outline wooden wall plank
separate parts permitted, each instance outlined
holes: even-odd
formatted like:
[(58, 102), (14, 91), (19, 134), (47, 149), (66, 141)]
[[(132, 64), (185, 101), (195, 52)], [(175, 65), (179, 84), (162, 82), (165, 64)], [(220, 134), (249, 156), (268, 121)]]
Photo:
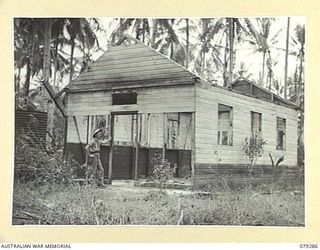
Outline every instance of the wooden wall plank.
[[(268, 153), (271, 153), (276, 159), (285, 154), (285, 164), (291, 165), (295, 165), (297, 160), (297, 129), (296, 125), (297, 119), (297, 114), (295, 110), (281, 106), (272, 103), (242, 95), (229, 91), (218, 88), (211, 88), (196, 86), (196, 163), (203, 163), (238, 164), (247, 161), (242, 148), (245, 137), (250, 135), (251, 123), (251, 118), (250, 111), (262, 113), (262, 131), (263, 137), (267, 142), (264, 155), (259, 159), (257, 163), (262, 164), (270, 164)], [(233, 146), (217, 145), (217, 106), (219, 103), (233, 107)], [(284, 117), (287, 120), (286, 151), (276, 150), (276, 116)]]
[(66, 110), (68, 115), (79, 115), (102, 114), (107, 114), (111, 112), (122, 111), (137, 111), (140, 113), (149, 113), (172, 112), (194, 112), (194, 103), (193, 99), (194, 88), (191, 86), (178, 86), (174, 87), (145, 88), (137, 90), (137, 105), (112, 105), (111, 91), (88, 92), (80, 93), (69, 93), (68, 105)]
[(106, 71), (105, 67), (95, 67), (93, 68), (89, 71), (85, 71), (80, 75), (78, 80), (82, 79), (84, 77), (92, 77), (92, 69), (94, 69), (94, 74), (98, 76), (101, 76), (109, 74), (117, 74), (122, 73), (125, 69), (125, 72), (136, 72), (149, 70), (164, 69), (172, 69), (172, 65), (167, 61), (163, 60), (158, 60), (156, 61), (152, 61), (152, 64), (148, 61), (138, 62), (119, 64), (110, 64), (107, 69)]

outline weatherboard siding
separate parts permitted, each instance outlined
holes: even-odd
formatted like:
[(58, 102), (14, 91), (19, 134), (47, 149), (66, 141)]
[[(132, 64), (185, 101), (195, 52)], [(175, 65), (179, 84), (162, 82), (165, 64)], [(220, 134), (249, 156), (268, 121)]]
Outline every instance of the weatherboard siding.
[[(163, 113), (189, 112), (195, 112), (194, 102), (195, 90), (193, 86), (175, 86), (137, 89), (137, 104), (129, 105), (112, 105), (112, 100), (111, 91), (82, 92), (78, 93), (68, 93), (67, 116), (68, 114), (68, 130), (67, 141), (69, 142), (78, 143), (79, 141), (73, 117), (74, 115), (76, 118), (81, 137), (82, 142), (86, 141), (86, 127), (83, 121), (83, 116), (94, 115), (107, 115), (113, 112), (128, 111), (136, 111), (141, 114), (151, 114), (150, 129), (150, 144), (154, 147), (162, 147), (163, 143)], [(189, 129), (190, 118), (186, 115), (181, 115), (181, 127), (185, 130)], [(191, 131), (190, 131), (187, 139), (185, 141), (187, 131), (182, 131), (182, 135), (184, 139), (183, 143), (188, 148), (190, 148), (190, 141)]]
[[(247, 160), (245, 155), (242, 149), (245, 137), (250, 136), (251, 126), (251, 116), (250, 111), (258, 112), (262, 114), (262, 136), (268, 142), (265, 147), (263, 156), (256, 162), (262, 165), (271, 163), (268, 153), (271, 153), (273, 157), (277, 159), (284, 155), (285, 157), (284, 165), (293, 166), (297, 164), (297, 113), (295, 110), (254, 98), (249, 97), (219, 88), (201, 85), (196, 85), (196, 121), (195, 141), (196, 145), (195, 154), (195, 163), (220, 164), (246, 164)], [(233, 107), (233, 146), (217, 145), (218, 127), (218, 103)], [(276, 132), (276, 120), (277, 116), (286, 119), (286, 150), (276, 150), (277, 133)]]
[(194, 90), (193, 86), (186, 86), (183, 85), (179, 86), (174, 86), (151, 88), (137, 89), (137, 104), (129, 105), (112, 105), (112, 100), (111, 91), (82, 92), (78, 93), (68, 93), (67, 115), (69, 116), (103, 114), (109, 114), (110, 112), (125, 111), (137, 111), (140, 113), (155, 113), (178, 112), (194, 112)]

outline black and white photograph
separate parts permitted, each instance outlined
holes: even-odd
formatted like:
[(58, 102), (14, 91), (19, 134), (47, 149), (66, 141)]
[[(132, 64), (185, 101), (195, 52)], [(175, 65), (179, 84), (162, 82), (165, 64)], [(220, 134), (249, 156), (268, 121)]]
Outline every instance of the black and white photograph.
[(305, 160), (304, 126), (305, 82), (306, 30), (307, 20), (305, 16), (223, 16), (201, 17), (39, 17), (17, 16), (12, 19), (13, 32), (14, 82), (14, 171), (11, 219), (11, 226), (44, 225), (91, 225), (100, 226), (167, 225), (174, 226), (305, 227)]

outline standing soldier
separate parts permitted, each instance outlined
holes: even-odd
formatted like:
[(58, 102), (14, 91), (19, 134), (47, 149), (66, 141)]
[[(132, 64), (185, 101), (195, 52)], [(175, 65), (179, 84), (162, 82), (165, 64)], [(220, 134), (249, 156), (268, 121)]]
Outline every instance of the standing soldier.
[(110, 142), (111, 138), (109, 136), (109, 138), (105, 140), (101, 140), (102, 133), (103, 129), (99, 128), (94, 131), (92, 137), (93, 137), (93, 141), (85, 147), (86, 151), (86, 165), (88, 165), (88, 170), (87, 174), (86, 174), (90, 181), (91, 181), (93, 177), (98, 179), (97, 184), (98, 187), (104, 187), (104, 170), (101, 162), (100, 155), (100, 148), (101, 144), (104, 144)]

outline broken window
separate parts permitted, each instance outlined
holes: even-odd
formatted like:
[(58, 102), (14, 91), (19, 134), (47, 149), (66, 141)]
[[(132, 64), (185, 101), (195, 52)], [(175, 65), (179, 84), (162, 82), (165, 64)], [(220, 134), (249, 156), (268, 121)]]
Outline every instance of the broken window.
[(258, 135), (261, 139), (262, 133), (262, 115), (261, 113), (253, 112), (252, 110), (251, 115), (251, 131), (252, 135)]
[(149, 146), (150, 144), (150, 113), (146, 113), (148, 114), (140, 114), (140, 145), (143, 146)]
[(102, 132), (101, 139), (104, 140), (108, 139), (109, 137), (109, 125), (110, 121), (108, 116), (106, 115), (92, 115), (88, 117), (90, 119), (87, 119), (88, 124), (87, 127), (87, 141), (90, 141), (92, 137), (93, 132), (97, 129), (102, 128)]
[(285, 140), (286, 124), (286, 120), (282, 118), (277, 117), (277, 122), (276, 126), (277, 130), (277, 147), (275, 147), (279, 150), (285, 150)]
[(168, 114), (168, 120), (167, 129), (168, 133), (167, 140), (167, 147), (170, 148), (178, 148), (178, 144), (179, 128), (179, 114), (177, 113), (171, 113), (173, 114)]
[(233, 117), (232, 111), (232, 107), (220, 104), (218, 106), (218, 139), (217, 143), (220, 145), (232, 145), (232, 119), (233, 121), (232, 115)]
[(133, 92), (128, 92), (126, 93), (112, 93), (112, 105), (124, 105), (137, 104), (137, 93)]

